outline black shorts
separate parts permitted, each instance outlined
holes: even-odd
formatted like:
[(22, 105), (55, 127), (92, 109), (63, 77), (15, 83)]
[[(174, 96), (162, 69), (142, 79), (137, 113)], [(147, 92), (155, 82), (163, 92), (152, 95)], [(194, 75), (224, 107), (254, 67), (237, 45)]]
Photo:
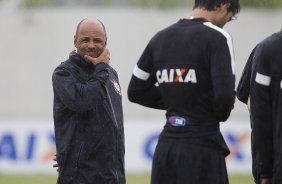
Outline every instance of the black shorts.
[(212, 141), (210, 141), (205, 138), (194, 138), (186, 140), (180, 139), (164, 139), (160, 138), (156, 148), (153, 160), (151, 180), (151, 184), (229, 184), (228, 178), (225, 159), (226, 154), (225, 153), (226, 150), (222, 150), (222, 148)]

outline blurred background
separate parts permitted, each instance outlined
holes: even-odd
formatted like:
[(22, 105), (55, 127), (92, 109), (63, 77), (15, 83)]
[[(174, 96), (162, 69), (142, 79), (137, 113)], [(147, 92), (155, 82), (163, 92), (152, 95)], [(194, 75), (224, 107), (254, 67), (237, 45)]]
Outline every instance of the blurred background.
[[(148, 181), (152, 157), (159, 133), (165, 121), (164, 111), (150, 109), (128, 102), (126, 91), (133, 68), (151, 37), (158, 31), (176, 22), (181, 18), (189, 17), (194, 1), (190, 0), (0, 0), (0, 118), (0, 184), (13, 183), (7, 178), (23, 177), (27, 175), (35, 175), (42, 179), (47, 175), (52, 175), (52, 182), (56, 176), (56, 172), (52, 169), (54, 148), (53, 118), (52, 114), (53, 96), (51, 76), (54, 68), (67, 59), (70, 52), (74, 49), (73, 38), (77, 24), (82, 19), (88, 17), (98, 18), (105, 24), (108, 35), (108, 47), (111, 53), (111, 64), (118, 72), (123, 95), (123, 100), (125, 123), (126, 149), (126, 172), (131, 176), (145, 175), (145, 183)], [(236, 77), (238, 82), (244, 66), (251, 51), (257, 43), (273, 33), (281, 30), (282, 6), (282, 0), (241, 0), (242, 9), (237, 20), (229, 23), (223, 28), (231, 34), (233, 39), (236, 62)], [(248, 110), (245, 105), (236, 100), (234, 109), (228, 121), (221, 124), (221, 130), (232, 152), (227, 159), (229, 173), (236, 175), (240, 174), (247, 175), (251, 181), (250, 131)], [(134, 184), (138, 183), (136, 178), (128, 179)], [(24, 180), (20, 179), (20, 183), (24, 184)]]

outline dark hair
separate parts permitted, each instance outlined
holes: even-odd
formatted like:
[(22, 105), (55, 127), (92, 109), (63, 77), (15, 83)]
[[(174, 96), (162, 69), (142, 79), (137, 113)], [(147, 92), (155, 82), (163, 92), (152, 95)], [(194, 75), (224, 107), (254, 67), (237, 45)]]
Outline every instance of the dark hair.
[(76, 30), (76, 34), (75, 34), (77, 37), (79, 30), (81, 24), (86, 18), (82, 19), (78, 24)]
[(101, 24), (103, 28), (105, 35), (107, 41), (107, 34), (106, 29), (103, 23), (103, 22), (98, 19), (97, 19)]
[(239, 0), (195, 0), (195, 3), (193, 9), (198, 8), (203, 8), (208, 11), (212, 11), (216, 9), (215, 8), (220, 6), (221, 4), (225, 4), (229, 3), (230, 4), (230, 8), (229, 6), (228, 11), (230, 11), (235, 14), (239, 13), (240, 11), (240, 5)]

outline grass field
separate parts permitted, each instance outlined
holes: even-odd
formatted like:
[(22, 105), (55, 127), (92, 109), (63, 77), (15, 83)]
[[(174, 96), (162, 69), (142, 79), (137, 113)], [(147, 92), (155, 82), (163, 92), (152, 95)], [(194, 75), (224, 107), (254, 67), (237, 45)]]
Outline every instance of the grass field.
[[(0, 174), (0, 184), (55, 184), (56, 182), (56, 176), (54, 175), (6, 175)], [(131, 174), (127, 176), (127, 184), (149, 184), (150, 182), (150, 175), (148, 174), (134, 174), (136, 175)], [(230, 184), (252, 184), (254, 183), (251, 175), (241, 174), (237, 174), (235, 175), (231, 175), (229, 176)]]

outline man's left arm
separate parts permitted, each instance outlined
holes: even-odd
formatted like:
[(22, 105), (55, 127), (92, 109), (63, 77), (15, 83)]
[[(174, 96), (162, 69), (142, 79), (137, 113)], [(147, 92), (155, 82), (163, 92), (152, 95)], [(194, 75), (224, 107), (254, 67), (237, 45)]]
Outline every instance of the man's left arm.
[(234, 62), (233, 49), (231, 37), (226, 38), (222, 36), (216, 40), (213, 46), (213, 50), (211, 52), (211, 75), (214, 94), (214, 108), (215, 114), (219, 122), (223, 122), (227, 120), (230, 115), (232, 108), (233, 110), (235, 99), (235, 66)]

